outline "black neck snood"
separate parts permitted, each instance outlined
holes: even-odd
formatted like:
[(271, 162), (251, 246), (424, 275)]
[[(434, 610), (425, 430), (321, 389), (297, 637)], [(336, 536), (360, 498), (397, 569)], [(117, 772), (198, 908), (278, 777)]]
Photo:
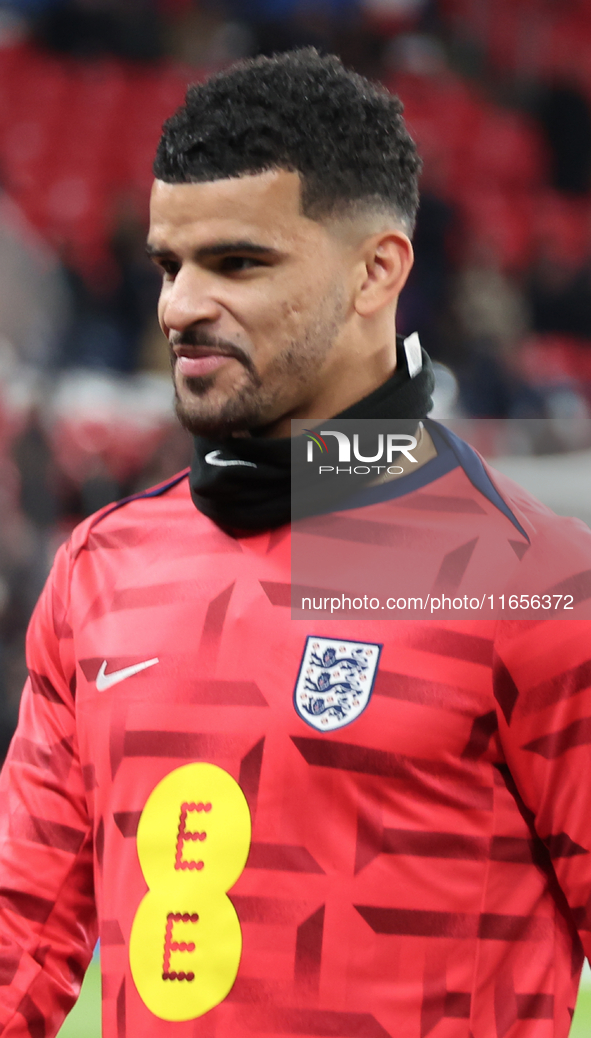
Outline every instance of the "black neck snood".
[[(292, 517), (291, 470), (292, 438), (270, 438), (253, 435), (217, 441), (199, 436), (194, 436), (194, 451), (190, 475), (191, 498), (198, 509), (223, 529), (253, 533), (275, 528), (289, 522)], [(434, 387), (434, 374), (428, 355), (422, 350), (422, 365), (411, 378), (403, 339), (399, 336), (397, 340), (397, 367), (392, 377), (370, 394), (332, 419), (332, 424), (339, 419), (407, 419), (406, 423), (397, 422), (397, 432), (415, 432), (418, 421), (427, 415), (432, 406), (431, 394)]]

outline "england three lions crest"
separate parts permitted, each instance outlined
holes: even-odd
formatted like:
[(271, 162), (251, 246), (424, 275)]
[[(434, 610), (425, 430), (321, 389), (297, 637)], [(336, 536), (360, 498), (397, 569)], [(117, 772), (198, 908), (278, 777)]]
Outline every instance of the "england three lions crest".
[(304, 721), (319, 731), (333, 731), (352, 723), (367, 707), (373, 688), (381, 651), (380, 644), (308, 636), (294, 692), (294, 703), (296, 711)]

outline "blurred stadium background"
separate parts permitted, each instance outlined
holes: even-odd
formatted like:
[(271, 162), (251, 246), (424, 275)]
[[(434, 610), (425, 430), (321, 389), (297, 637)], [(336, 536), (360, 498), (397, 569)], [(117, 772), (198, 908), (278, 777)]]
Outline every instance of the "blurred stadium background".
[[(189, 462), (189, 441), (172, 419), (167, 354), (155, 317), (159, 278), (143, 257), (152, 158), (162, 122), (182, 100), (187, 85), (241, 57), (309, 44), (340, 54), (347, 64), (401, 94), (409, 127), (424, 157), (423, 197), (416, 237), (417, 263), (400, 305), (400, 331), (417, 331), (438, 367), (437, 415), (514, 421), (481, 435), (481, 447), (509, 473), (557, 510), (591, 522), (591, 5), (588, 0), (0, 0), (0, 758), (14, 728), (24, 673), (24, 635), (29, 615), (57, 547), (79, 520), (103, 504), (165, 478)], [(89, 971), (82, 999), (63, 1029), (63, 1038), (99, 1036), (97, 961)], [(572, 1035), (591, 1034), (591, 988), (582, 988)]]

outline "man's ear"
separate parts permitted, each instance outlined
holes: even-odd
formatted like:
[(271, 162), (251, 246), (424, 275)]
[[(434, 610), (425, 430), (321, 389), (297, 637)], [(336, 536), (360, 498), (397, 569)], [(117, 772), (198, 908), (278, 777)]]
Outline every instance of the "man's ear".
[(362, 317), (371, 317), (396, 300), (405, 284), (414, 261), (414, 255), (412, 245), (407, 235), (401, 231), (390, 229), (367, 238), (360, 247), (360, 275), (354, 302), (355, 311)]

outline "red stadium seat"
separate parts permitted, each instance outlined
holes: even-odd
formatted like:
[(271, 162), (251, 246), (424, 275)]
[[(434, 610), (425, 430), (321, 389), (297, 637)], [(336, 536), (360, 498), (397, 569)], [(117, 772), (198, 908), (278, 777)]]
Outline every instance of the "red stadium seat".
[(456, 184), (460, 195), (468, 183), (477, 183), (482, 187), (505, 189), (530, 189), (542, 181), (546, 165), (546, 156), (541, 139), (533, 125), (526, 119), (514, 113), (489, 106), (483, 112), (483, 117), (470, 135), (464, 140), (456, 171)]
[(522, 346), (519, 355), (519, 364), (524, 375), (532, 385), (544, 386), (565, 383), (579, 383), (589, 399), (591, 399), (591, 343), (585, 344), (566, 336), (540, 335), (529, 338)]
[(494, 188), (474, 189), (462, 197), (459, 206), (464, 215), (468, 239), (478, 244), (491, 253), (497, 263), (505, 270), (519, 270), (524, 268), (529, 260), (531, 251), (531, 200), (526, 192), (504, 192)]
[(410, 131), (417, 143), (425, 165), (425, 177), (432, 187), (436, 187), (440, 193), (453, 194), (453, 182), (464, 144), (476, 134), (482, 115), (482, 106), (460, 79), (451, 73), (443, 77), (434, 78), (407, 74), (392, 77), (386, 85), (401, 97), (405, 107), (405, 118)]
[(559, 193), (546, 189), (538, 194), (532, 215), (532, 233), (534, 246), (544, 248), (557, 259), (570, 261), (577, 264), (583, 262), (589, 251), (589, 236), (591, 228), (591, 212), (587, 201), (570, 200)]

